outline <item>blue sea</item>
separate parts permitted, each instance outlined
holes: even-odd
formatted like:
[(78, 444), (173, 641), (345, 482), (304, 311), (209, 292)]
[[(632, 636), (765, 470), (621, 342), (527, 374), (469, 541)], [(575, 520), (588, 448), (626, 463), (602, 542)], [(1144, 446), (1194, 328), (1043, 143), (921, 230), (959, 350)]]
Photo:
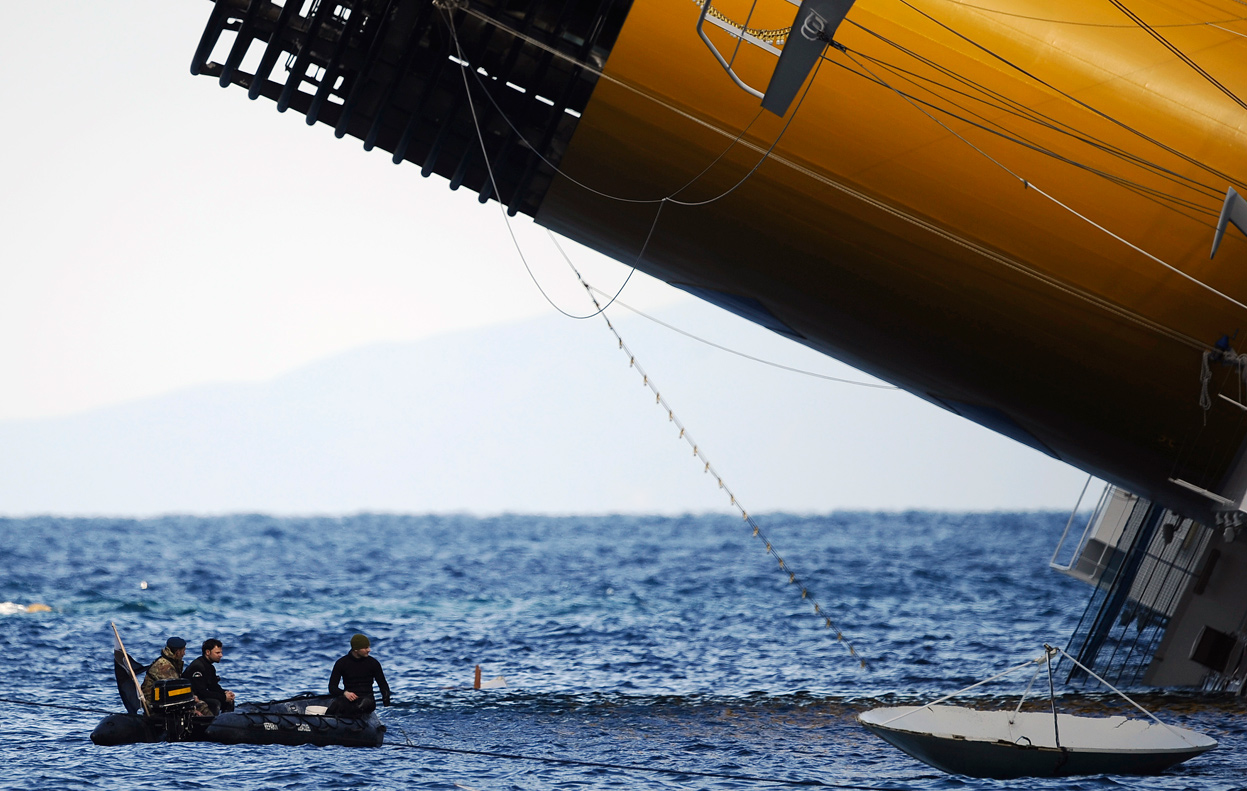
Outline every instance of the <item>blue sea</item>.
[[(905, 756), (856, 725), (855, 715), (870, 707), (928, 701), (1041, 654), (1044, 641), (1064, 645), (1082, 612), (1091, 589), (1046, 567), (1066, 517), (1047, 513), (956, 514), (912, 512), (761, 516), (764, 533), (808, 590), (807, 599), (738, 517), (351, 516), (342, 518), (172, 517), (140, 520), (36, 518), (0, 520), (0, 706), (0, 787), (27, 789), (760, 789), (815, 783), (853, 789), (1226, 789), (1247, 787), (1247, 703), (1237, 698), (1200, 698), (1190, 693), (1145, 691), (1139, 699), (1165, 720), (1210, 733), (1222, 746), (1161, 776), (991, 781), (945, 775)], [(368, 634), (394, 690), (394, 706), (380, 710), (389, 732), (381, 749), (231, 746), (197, 743), (95, 747), (87, 736), (105, 711), (122, 710), (113, 679), (111, 621), (139, 661), (151, 662), (168, 636), (223, 639), (226, 653), (218, 672), (241, 701), (264, 701), (325, 689), (330, 667), (356, 631)], [(1028, 677), (986, 686), (972, 704), (1012, 706)], [(1063, 690), (1058, 705), (1078, 709), (1115, 707), (1093, 690)], [(486, 680), (502, 675), (506, 688), (474, 692), (470, 687), (478, 663)], [(810, 605), (815, 599), (848, 640), (840, 643)], [(31, 603), (47, 604), (47, 613), (18, 610)], [(12, 701), (55, 703), (69, 708), (41, 708)], [(849, 642), (868, 667), (848, 655)]]

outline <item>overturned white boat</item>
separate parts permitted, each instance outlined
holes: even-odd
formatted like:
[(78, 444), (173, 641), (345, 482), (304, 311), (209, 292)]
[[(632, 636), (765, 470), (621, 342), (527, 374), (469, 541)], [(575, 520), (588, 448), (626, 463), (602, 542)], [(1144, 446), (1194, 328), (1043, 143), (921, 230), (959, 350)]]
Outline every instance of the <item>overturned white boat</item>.
[(1041, 712), (981, 711), (958, 706), (934, 705), (919, 707), (892, 707), (875, 709), (861, 714), (857, 720), (873, 733), (909, 755), (942, 771), (970, 776), (1003, 779), (1031, 776), (1039, 777), (1099, 774), (1155, 774), (1216, 747), (1216, 740), (1193, 731), (1141, 719), (1118, 716), (1103, 718)]
[[(1045, 644), (1045, 654), (924, 706), (878, 708), (863, 713), (856, 718), (864, 727), (907, 754), (942, 771), (970, 776), (1000, 779), (1101, 774), (1156, 774), (1217, 747), (1217, 741), (1203, 734), (1164, 723), (1134, 701), (1060, 649)], [(1052, 677), (1052, 658), (1060, 653), (1148, 717), (1143, 719), (1120, 716), (1094, 717), (1057, 713)], [(1035, 674), (1014, 710), (982, 711), (971, 708), (941, 704), (955, 696), (1035, 664)], [(1042, 668), (1047, 667), (1051, 712), (1021, 712), (1022, 705)]]

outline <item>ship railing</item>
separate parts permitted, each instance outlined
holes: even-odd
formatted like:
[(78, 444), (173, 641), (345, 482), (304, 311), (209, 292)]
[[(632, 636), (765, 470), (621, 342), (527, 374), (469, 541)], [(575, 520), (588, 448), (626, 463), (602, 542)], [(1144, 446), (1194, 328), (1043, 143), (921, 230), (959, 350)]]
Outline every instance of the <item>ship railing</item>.
[[(826, 46), (834, 44), (832, 37), (855, 0), (751, 0), (743, 22), (738, 22), (712, 5), (714, 0), (693, 0), (701, 6), (696, 32), (735, 85), (749, 94), (762, 100), (762, 107), (781, 117), (786, 115), (795, 97), (814, 69)], [(765, 91), (754, 87), (737, 70), (744, 43), (778, 57)], [(751, 27), (760, 16), (770, 20), (777, 18), (776, 4), (786, 4), (798, 7), (791, 23), (777, 28)], [(707, 23), (723, 32), (734, 41), (728, 56), (713, 42), (707, 30)], [(759, 15), (759, 3), (766, 3), (764, 11)], [(746, 0), (739, 0), (743, 12)]]
[(1050, 561), (1050, 568), (1087, 580), (1098, 579), (1111, 563), (1116, 548), (1104, 544), (1091, 538), (1094, 527), (1102, 517), (1112, 497), (1113, 487), (1109, 484), (1105, 484), (1096, 506), (1090, 513), (1079, 537), (1068, 552), (1067, 559), (1062, 560), (1063, 550), (1076, 520), (1091, 479), (1089, 478), (1067, 521), (1064, 531), (1055, 548)]
[[(699, 0), (701, 10), (697, 25), (697, 33), (715, 58), (735, 84), (748, 93), (760, 99), (764, 98), (764, 92), (749, 85), (734, 69), (743, 43), (747, 43), (778, 57), (783, 43), (791, 32), (791, 28), (771, 30), (750, 28), (758, 4), (756, 0), (751, 5), (744, 23), (738, 24), (718, 10), (713, 8), (712, 0)], [(736, 40), (729, 57), (725, 57), (706, 32), (706, 22), (723, 31), (730, 37)], [(799, 8), (799, 0), (783, 0)]]

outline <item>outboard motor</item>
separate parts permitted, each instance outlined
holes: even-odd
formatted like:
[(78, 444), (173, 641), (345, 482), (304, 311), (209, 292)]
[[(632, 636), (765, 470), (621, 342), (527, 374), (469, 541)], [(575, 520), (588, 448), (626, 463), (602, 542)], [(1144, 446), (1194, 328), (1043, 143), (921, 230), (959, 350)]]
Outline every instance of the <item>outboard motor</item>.
[(190, 739), (192, 718), (195, 712), (195, 701), (189, 680), (177, 678), (158, 681), (153, 689), (153, 701), (152, 716), (163, 718), (167, 740), (171, 742)]

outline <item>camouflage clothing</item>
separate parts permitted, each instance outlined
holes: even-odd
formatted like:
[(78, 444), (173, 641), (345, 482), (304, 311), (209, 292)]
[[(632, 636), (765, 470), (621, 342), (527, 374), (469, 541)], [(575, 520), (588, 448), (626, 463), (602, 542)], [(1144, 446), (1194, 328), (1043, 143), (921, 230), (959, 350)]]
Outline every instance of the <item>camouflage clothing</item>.
[(158, 681), (180, 678), (183, 667), (183, 661), (175, 656), (173, 651), (166, 646), (162, 651), (160, 657), (152, 663), (148, 669), (141, 688), (149, 709), (154, 706), (154, 696), (153, 691)]
[[(164, 647), (160, 657), (149, 667), (142, 685), (142, 691), (150, 711), (154, 705), (154, 689), (158, 681), (181, 678), (183, 667), (183, 660), (176, 657), (171, 649)], [(216, 714), (208, 703), (197, 699), (194, 713), (199, 716), (212, 716)]]

